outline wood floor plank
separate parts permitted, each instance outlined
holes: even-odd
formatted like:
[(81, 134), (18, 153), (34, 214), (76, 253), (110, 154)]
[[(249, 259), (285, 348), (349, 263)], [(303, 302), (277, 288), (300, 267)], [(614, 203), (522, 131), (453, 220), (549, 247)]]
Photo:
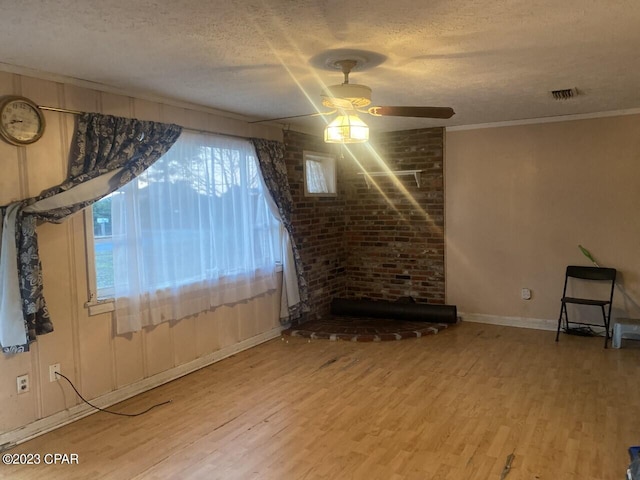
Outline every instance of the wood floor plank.
[(368, 480), (453, 479), (499, 479), (509, 453), (515, 455), (507, 480), (554, 480), (558, 479), (617, 480), (623, 477), (628, 462), (627, 447), (640, 443), (640, 424), (635, 414), (640, 406), (637, 385), (640, 372), (640, 347), (603, 350), (601, 339), (563, 336), (557, 345), (551, 332), (464, 323), (431, 336), (394, 342), (364, 343), (287, 338), (268, 342), (112, 407), (120, 411), (138, 411), (169, 398), (173, 402), (134, 419), (98, 413), (16, 447), (8, 453), (74, 453), (79, 455), (79, 465), (0, 466), (0, 477), (15, 479), (226, 479), (364, 479)]

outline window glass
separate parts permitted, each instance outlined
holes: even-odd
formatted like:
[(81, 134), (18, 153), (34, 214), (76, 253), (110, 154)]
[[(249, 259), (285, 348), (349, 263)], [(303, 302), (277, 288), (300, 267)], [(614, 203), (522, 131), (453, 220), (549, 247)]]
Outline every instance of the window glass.
[(304, 182), (305, 196), (334, 196), (337, 194), (336, 187), (336, 164), (335, 157), (327, 154), (305, 151), (303, 155), (304, 169)]
[(129, 184), (93, 205), (93, 221), (97, 299), (113, 298), (115, 291), (119, 297), (130, 290), (137, 293), (171, 289), (178, 290), (193, 284), (215, 286), (217, 281), (254, 275), (263, 270), (272, 269), (279, 260), (280, 224), (270, 212), (264, 194), (255, 152), (250, 142), (217, 136), (196, 134), (185, 132), (167, 154)]

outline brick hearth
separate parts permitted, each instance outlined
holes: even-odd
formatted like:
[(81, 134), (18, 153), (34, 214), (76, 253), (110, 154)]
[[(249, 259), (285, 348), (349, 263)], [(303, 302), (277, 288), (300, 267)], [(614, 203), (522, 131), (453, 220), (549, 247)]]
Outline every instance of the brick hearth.
[(449, 326), (448, 324), (417, 322), (371, 318), (359, 318), (334, 316), (329, 318), (308, 321), (301, 325), (283, 331), (284, 335), (297, 336), (314, 339), (323, 339), (365, 342), (380, 341), (392, 341), (410, 338), (417, 338), (427, 335), (435, 334)]

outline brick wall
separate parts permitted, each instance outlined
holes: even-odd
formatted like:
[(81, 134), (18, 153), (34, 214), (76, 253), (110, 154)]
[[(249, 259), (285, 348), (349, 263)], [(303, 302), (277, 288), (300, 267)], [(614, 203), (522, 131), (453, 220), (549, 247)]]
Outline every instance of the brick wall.
[[(419, 188), (413, 176), (401, 176), (396, 183), (392, 177), (373, 177), (378, 186), (368, 187), (353, 162), (345, 167), (344, 176), (346, 202), (347, 296), (353, 298), (369, 298), (395, 300), (401, 297), (410, 296), (421, 302), (443, 304), (445, 300), (444, 291), (444, 198), (443, 165), (443, 128), (376, 133), (375, 150), (391, 170), (421, 170)], [(383, 169), (373, 152), (364, 150), (357, 158), (368, 171), (379, 171)]]
[[(299, 248), (309, 286), (311, 318), (327, 315), (332, 297), (371, 298), (392, 300), (409, 295), (422, 302), (444, 303), (444, 233), (443, 128), (376, 133), (375, 151), (392, 170), (424, 170), (420, 175), (421, 186), (417, 187), (414, 176), (399, 177), (399, 186), (389, 177), (374, 177), (378, 187), (368, 188), (355, 160), (346, 153), (338, 162), (338, 197), (304, 197), (303, 150), (331, 153), (337, 153), (336, 147), (325, 144), (320, 137), (290, 131), (285, 133), (286, 161), (294, 205), (292, 220), (295, 240)], [(383, 170), (372, 149), (365, 145), (357, 145), (350, 148), (358, 162), (370, 171)]]
[(309, 289), (310, 318), (319, 318), (329, 313), (331, 298), (345, 296), (345, 284), (346, 246), (344, 234), (345, 230), (345, 205), (346, 201), (343, 184), (340, 179), (342, 175), (342, 166), (338, 164), (338, 197), (304, 197), (303, 150), (325, 153), (335, 153), (336, 149), (325, 143), (320, 137), (289, 131), (284, 134), (287, 171), (294, 204), (292, 215), (293, 235), (301, 256)]

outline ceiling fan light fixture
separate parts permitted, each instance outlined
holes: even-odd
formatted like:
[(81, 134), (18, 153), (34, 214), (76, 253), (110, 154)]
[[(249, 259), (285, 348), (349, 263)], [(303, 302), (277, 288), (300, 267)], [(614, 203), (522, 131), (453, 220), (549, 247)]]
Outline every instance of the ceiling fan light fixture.
[(324, 136), (325, 143), (363, 143), (369, 140), (369, 128), (356, 114), (340, 114), (331, 122), (325, 127)]

